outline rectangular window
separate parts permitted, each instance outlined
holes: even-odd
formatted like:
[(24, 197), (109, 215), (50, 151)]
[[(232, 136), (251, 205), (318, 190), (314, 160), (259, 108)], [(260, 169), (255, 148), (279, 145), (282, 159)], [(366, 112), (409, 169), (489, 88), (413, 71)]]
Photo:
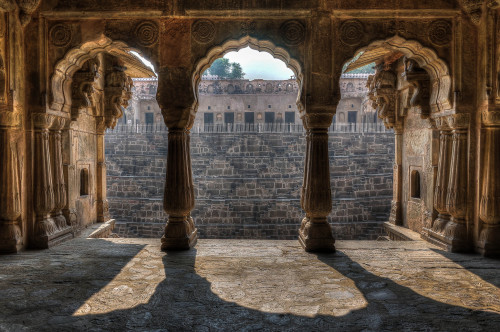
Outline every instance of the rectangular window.
[(245, 123), (248, 123), (253, 124), (254, 122), (254, 113), (252, 112), (245, 112)]
[(214, 114), (212, 113), (204, 113), (204, 123), (207, 124), (213, 124), (214, 122)]
[(356, 123), (357, 113), (357, 112), (353, 111), (355, 112), (349, 111), (348, 114), (348, 122), (351, 123)]
[(250, 109), (251, 107), (251, 105), (247, 105), (249, 106), (246, 108)]
[(230, 110), (231, 109), (230, 106), (227, 106), (227, 109)]
[(211, 110), (211, 106), (208, 106), (208, 110)]
[(295, 123), (295, 112), (285, 112), (285, 123), (289, 123), (291, 124)]
[(154, 122), (154, 113), (145, 113), (145, 123), (148, 124), (153, 124)]
[(232, 123), (230, 124), (234, 123), (234, 113), (232, 112), (228, 112), (224, 113), (224, 121), (227, 125), (227, 123)]
[(265, 112), (265, 123), (274, 123), (275, 121), (275, 113), (273, 112)]
[(271, 108), (271, 105), (268, 105), (268, 108)]

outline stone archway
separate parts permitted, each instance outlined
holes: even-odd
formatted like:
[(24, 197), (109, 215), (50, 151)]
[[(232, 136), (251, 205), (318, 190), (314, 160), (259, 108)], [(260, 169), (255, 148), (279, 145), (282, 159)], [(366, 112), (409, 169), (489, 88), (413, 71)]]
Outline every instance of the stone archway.
[(384, 40), (377, 40), (364, 47), (358, 49), (350, 60), (345, 63), (348, 63), (360, 55), (360, 53), (365, 52), (381, 50), (401, 52), (409, 59), (414, 61), (423, 69), (428, 73), (431, 79), (432, 91), (430, 98), (430, 105), (433, 112), (442, 112), (452, 110), (453, 106), (450, 100), (451, 90), (451, 78), (447, 64), (443, 60), (439, 58), (434, 50), (424, 46), (416, 40), (408, 40), (397, 35)]
[[(104, 36), (99, 39), (87, 42), (76, 48), (70, 50), (55, 66), (51, 81), (50, 100), (46, 112), (33, 114), (35, 144), (34, 148), (36, 162), (41, 166), (35, 168), (35, 211), (37, 219), (34, 229), (33, 242), (36, 247), (45, 248), (71, 235), (72, 228), (82, 228), (95, 221), (107, 221), (109, 217), (106, 195), (106, 169), (104, 157), (104, 133), (106, 128), (114, 127), (118, 118), (122, 116), (121, 107), (127, 103), (131, 96), (132, 81), (129, 74), (141, 72), (145, 74), (151, 72), (142, 63), (140, 59), (131, 54), (132, 49), (122, 42), (111, 40)], [(88, 185), (86, 190), (82, 190), (81, 174), (86, 174)]]
[(195, 104), (192, 109), (196, 111), (198, 104), (199, 95), (198, 86), (201, 80), (202, 73), (209, 68), (214, 61), (229, 52), (237, 51), (245, 47), (249, 47), (260, 52), (266, 52), (270, 54), (274, 57), (284, 62), (288, 68), (292, 70), (299, 86), (299, 91), (297, 97), (297, 106), (301, 114), (304, 110), (304, 106), (301, 100), (304, 77), (302, 70), (302, 67), (298, 60), (294, 59), (285, 48), (277, 46), (270, 40), (261, 40), (250, 36), (246, 36), (241, 38), (227, 41), (221, 45), (209, 49), (205, 56), (196, 63), (192, 76), (192, 85), (195, 96)]

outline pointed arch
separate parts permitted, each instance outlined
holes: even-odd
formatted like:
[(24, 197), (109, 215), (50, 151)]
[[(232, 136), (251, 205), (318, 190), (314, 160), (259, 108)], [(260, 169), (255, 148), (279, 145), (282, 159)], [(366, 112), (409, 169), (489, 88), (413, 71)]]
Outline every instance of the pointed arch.
[(376, 49), (385, 49), (389, 51), (397, 51), (403, 53), (406, 57), (415, 61), (423, 69), (427, 71), (431, 79), (431, 90), (430, 103), (431, 109), (442, 112), (452, 110), (453, 106), (450, 100), (451, 91), (451, 78), (448, 67), (444, 60), (440, 59), (434, 50), (424, 46), (415, 40), (407, 40), (397, 35), (384, 40), (378, 40), (373, 42), (368, 45), (357, 50), (352, 58), (347, 63), (358, 57), (360, 53)]
[(192, 85), (195, 96), (195, 102), (194, 109), (196, 110), (198, 106), (198, 101), (199, 97), (198, 86), (201, 81), (202, 73), (209, 68), (214, 61), (229, 52), (238, 51), (243, 48), (248, 47), (261, 52), (266, 52), (270, 54), (274, 57), (284, 62), (288, 68), (292, 70), (299, 86), (299, 91), (297, 97), (297, 107), (301, 113), (304, 109), (301, 100), (301, 95), (303, 84), (303, 72), (302, 67), (298, 60), (294, 59), (285, 48), (277, 46), (271, 41), (267, 40), (260, 40), (250, 36), (246, 36), (239, 39), (227, 41), (221, 45), (211, 48), (204, 57), (197, 62), (192, 77)]
[(69, 112), (71, 105), (71, 86), (73, 74), (81, 68), (84, 63), (95, 56), (100, 53), (107, 53), (120, 58), (127, 57), (128, 60), (137, 63), (138, 68), (144, 66), (139, 59), (135, 59), (131, 52), (136, 52), (141, 55), (141, 51), (130, 47), (125, 43), (121, 41), (114, 41), (102, 35), (100, 39), (86, 42), (80, 46), (72, 49), (67, 52), (63, 59), (57, 62), (55, 66), (54, 72), (51, 78), (51, 94), (52, 98), (50, 102), (50, 109), (54, 111), (64, 111)]

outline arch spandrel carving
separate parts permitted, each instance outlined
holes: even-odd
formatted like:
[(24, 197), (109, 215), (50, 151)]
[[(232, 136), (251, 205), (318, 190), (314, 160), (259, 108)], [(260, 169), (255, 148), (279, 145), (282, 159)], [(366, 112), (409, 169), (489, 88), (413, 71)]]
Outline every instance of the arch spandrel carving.
[(397, 35), (384, 40), (378, 40), (373, 42), (368, 45), (357, 50), (354, 55), (348, 62), (350, 62), (362, 52), (374, 49), (385, 49), (389, 51), (396, 51), (401, 53), (407, 58), (416, 62), (420, 68), (424, 69), (429, 74), (431, 81), (430, 104), (432, 113), (443, 112), (453, 110), (453, 105), (450, 100), (451, 90), (451, 78), (448, 67), (444, 60), (440, 59), (434, 50), (424, 46), (419, 42), (415, 40), (407, 40)]

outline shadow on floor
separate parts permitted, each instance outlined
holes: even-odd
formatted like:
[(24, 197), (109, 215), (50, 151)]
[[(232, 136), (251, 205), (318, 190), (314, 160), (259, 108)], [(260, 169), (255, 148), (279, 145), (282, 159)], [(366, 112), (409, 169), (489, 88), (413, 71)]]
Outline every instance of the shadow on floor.
[(212, 291), (210, 282), (198, 275), (195, 270), (196, 249), (189, 252), (171, 252), (162, 257), (166, 277), (157, 287), (154, 293), (147, 303), (130, 309), (118, 310), (109, 313), (74, 317), (59, 328), (66, 328), (111, 331), (135, 330), (140, 331), (325, 331), (333, 329), (348, 331), (353, 330), (378, 331), (453, 331), (464, 330), (473, 331), (492, 330), (500, 325), (500, 313), (474, 310), (448, 304), (428, 298), (387, 278), (375, 275), (341, 252), (331, 255), (311, 255), (311, 258), (319, 260), (352, 280), (368, 302), (364, 308), (352, 311), (344, 316), (337, 317), (326, 315), (311, 317), (289, 314), (269, 313), (245, 307), (222, 299)]

